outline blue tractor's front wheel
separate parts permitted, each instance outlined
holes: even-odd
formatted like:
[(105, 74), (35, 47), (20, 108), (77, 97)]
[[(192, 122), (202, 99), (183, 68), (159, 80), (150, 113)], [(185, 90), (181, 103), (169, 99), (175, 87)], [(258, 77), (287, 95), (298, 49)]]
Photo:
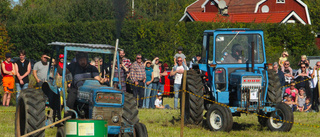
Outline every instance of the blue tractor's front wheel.
[(291, 130), (294, 121), (294, 117), (292, 109), (286, 104), (282, 102), (283, 103), (280, 103), (275, 106), (276, 110), (273, 112), (271, 114), (267, 121), (267, 125), (270, 130), (273, 131), (282, 131), (286, 132)]

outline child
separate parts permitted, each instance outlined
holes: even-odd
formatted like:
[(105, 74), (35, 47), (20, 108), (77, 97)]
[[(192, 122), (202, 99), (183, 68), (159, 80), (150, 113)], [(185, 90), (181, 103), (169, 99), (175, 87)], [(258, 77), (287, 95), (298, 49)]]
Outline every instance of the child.
[(292, 97), (293, 96), (289, 95), (288, 94), (287, 99), (284, 103), (285, 103), (291, 107), (289, 108), (294, 108), (294, 106), (292, 106), (296, 103), (292, 101)]
[(15, 82), (13, 77), (15, 74), (15, 69), (12, 62), (11, 61), (11, 53), (6, 53), (5, 55), (6, 59), (1, 63), (1, 71), (3, 78), (2, 80), (3, 82), (4, 93), (3, 98), (3, 106), (7, 106), (8, 107), (10, 102), (11, 94), (12, 93), (13, 93), (14, 86), (14, 82)]
[(299, 94), (297, 96), (295, 100), (295, 102), (297, 106), (297, 110), (301, 112), (303, 112), (304, 108), (303, 107), (305, 103), (306, 98), (305, 95), (305, 88), (301, 87), (299, 90)]
[(283, 51), (283, 52), (280, 58), (279, 57), (279, 62), (278, 62), (281, 67), (283, 67), (284, 62), (287, 61), (287, 58), (289, 55), (287, 51)]
[(310, 112), (312, 104), (310, 102), (310, 98), (306, 98), (305, 100), (305, 104), (303, 106), (303, 112)]
[(155, 107), (161, 109), (171, 109), (169, 105), (167, 103), (164, 107), (162, 104), (162, 93), (158, 93), (157, 95), (157, 99), (155, 101)]
[(175, 54), (174, 59), (174, 64), (175, 62), (174, 66), (176, 66), (177, 65), (176, 60), (178, 57), (181, 57), (183, 61), (183, 66), (187, 66), (186, 61), (186, 56), (182, 53), (183, 49), (180, 45), (178, 48), (178, 53)]
[(305, 64), (305, 65), (308, 69), (309, 65), (309, 61), (307, 59), (306, 55), (302, 55), (301, 58), (300, 63), (299, 61), (298, 66), (301, 66), (301, 64)]

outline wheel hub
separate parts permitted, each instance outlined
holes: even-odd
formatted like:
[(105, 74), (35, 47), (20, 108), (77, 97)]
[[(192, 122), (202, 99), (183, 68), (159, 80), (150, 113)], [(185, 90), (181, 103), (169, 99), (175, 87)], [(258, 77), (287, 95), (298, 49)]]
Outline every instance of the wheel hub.
[(275, 128), (277, 128), (277, 129), (282, 127), (284, 123), (283, 124), (283, 120), (282, 122), (284, 116), (283, 115), (282, 111), (279, 110), (277, 111), (271, 116), (269, 120), (270, 120), (271, 125)]
[(210, 115), (210, 120), (211, 126), (215, 129), (220, 129), (222, 126), (222, 119), (220, 115), (218, 115), (214, 110)]

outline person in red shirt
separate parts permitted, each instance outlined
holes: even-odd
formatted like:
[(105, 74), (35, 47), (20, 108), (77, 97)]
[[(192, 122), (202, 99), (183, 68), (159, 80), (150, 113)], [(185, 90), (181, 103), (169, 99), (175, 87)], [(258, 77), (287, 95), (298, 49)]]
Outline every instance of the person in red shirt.
[(11, 53), (6, 53), (5, 55), (6, 59), (1, 64), (1, 72), (3, 77), (2, 81), (3, 81), (4, 94), (3, 99), (3, 106), (9, 106), (11, 95), (12, 92), (13, 94), (14, 85), (15, 81), (14, 80), (13, 75), (15, 75), (15, 70), (12, 62), (11, 61)]

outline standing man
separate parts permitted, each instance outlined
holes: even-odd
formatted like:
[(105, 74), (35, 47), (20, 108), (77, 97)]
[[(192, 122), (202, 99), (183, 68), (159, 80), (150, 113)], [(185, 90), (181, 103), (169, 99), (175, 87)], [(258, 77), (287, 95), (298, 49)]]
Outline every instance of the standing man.
[(284, 93), (285, 89), (284, 85), (285, 87), (285, 81), (284, 74), (280, 69), (279, 71), (279, 66), (277, 62), (274, 62), (273, 65), (273, 70), (276, 71), (276, 72), (278, 75), (280, 82), (282, 90), (282, 96)]
[(180, 57), (179, 56), (176, 60), (178, 65), (174, 66), (170, 74), (170, 76), (175, 76), (174, 85), (174, 109), (177, 109), (178, 103), (179, 91), (181, 87), (182, 79), (184, 71), (184, 70), (188, 70), (188, 68), (183, 65), (183, 59)]
[(131, 64), (132, 66), (130, 59), (128, 59), (125, 57), (125, 53), (123, 49), (122, 48), (119, 52), (120, 60), (122, 60), (122, 64), (127, 68), (130, 68)]
[(47, 80), (48, 68), (49, 68), (48, 59), (50, 59), (50, 57), (45, 54), (44, 53), (41, 57), (41, 61), (38, 61), (34, 66), (33, 71), (33, 75), (35, 78), (37, 83), (37, 87), (41, 87), (43, 83)]
[(319, 112), (319, 107), (318, 109), (320, 99), (319, 98), (319, 88), (320, 72), (320, 61), (318, 61), (314, 67), (313, 72), (311, 75), (311, 76), (313, 79), (313, 87), (314, 87), (312, 95), (313, 97), (312, 102), (312, 106), (313, 110), (316, 110), (314, 111)]
[(20, 60), (16, 61), (15, 65), (16, 75), (15, 80), (15, 84), (17, 92), (16, 97), (16, 102), (18, 102), (18, 98), (21, 90), (28, 88), (29, 79), (28, 76), (30, 74), (31, 70), (31, 65), (29, 61), (25, 59), (25, 56), (26, 54), (24, 50), (20, 50), (19, 52), (20, 56)]
[(138, 108), (142, 108), (143, 103), (144, 91), (144, 84), (146, 80), (145, 66), (144, 65), (142, 61), (142, 57), (141, 54), (137, 54), (136, 56), (136, 60), (132, 65), (130, 71), (130, 77), (132, 81), (133, 81), (135, 85), (133, 91), (133, 95), (136, 99), (137, 97), (138, 94), (139, 96), (139, 101)]

